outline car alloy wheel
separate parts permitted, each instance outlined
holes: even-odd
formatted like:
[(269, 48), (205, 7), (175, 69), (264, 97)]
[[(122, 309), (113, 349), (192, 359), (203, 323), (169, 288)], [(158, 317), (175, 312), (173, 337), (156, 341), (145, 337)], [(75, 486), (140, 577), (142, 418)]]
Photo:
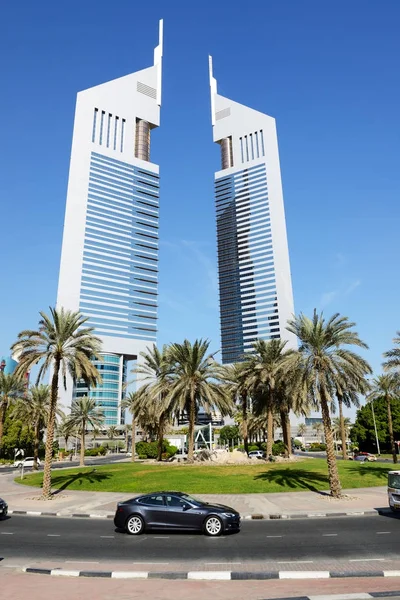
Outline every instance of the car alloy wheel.
[(207, 519), (205, 523), (205, 531), (207, 535), (212, 536), (219, 536), (222, 532), (222, 524), (221, 520), (217, 517), (216, 516), (212, 516), (208, 518)]
[(126, 530), (128, 534), (133, 535), (139, 535), (143, 532), (144, 528), (144, 522), (142, 518), (140, 516), (136, 515), (132, 515), (127, 521), (126, 526)]

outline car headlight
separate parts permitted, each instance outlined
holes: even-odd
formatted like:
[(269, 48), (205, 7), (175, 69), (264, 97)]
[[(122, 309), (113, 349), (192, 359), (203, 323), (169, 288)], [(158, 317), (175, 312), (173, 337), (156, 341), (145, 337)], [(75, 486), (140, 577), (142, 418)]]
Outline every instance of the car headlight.
[(224, 511), (223, 516), (230, 518), (232, 518), (236, 517), (236, 514), (231, 512), (225, 512)]

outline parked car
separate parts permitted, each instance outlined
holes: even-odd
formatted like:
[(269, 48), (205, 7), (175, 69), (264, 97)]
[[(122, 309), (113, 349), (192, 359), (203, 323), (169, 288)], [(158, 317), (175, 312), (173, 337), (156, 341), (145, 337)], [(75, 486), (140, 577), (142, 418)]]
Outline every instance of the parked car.
[(250, 457), (248, 458), (257, 459), (262, 459), (266, 457), (266, 453), (260, 450), (256, 450), (258, 451), (250, 451), (248, 455)]
[(366, 452), (358, 452), (351, 457), (350, 455), (349, 460), (352, 460), (360, 462), (372, 462), (377, 460), (376, 456), (370, 453)]
[[(21, 467), (28, 468), (32, 468), (34, 464), (34, 457), (27, 457), (23, 459), (18, 459), (15, 461), (13, 466), (17, 468)], [(39, 458), (38, 457), (37, 462), (38, 466), (40, 466), (41, 462)]]
[(169, 529), (193, 531), (201, 531), (207, 535), (215, 537), (227, 532), (240, 530), (240, 514), (235, 510), (227, 506), (218, 504), (211, 504), (201, 501), (181, 492), (167, 492), (163, 491), (140, 496), (117, 504), (114, 524), (117, 528), (124, 529), (129, 535), (139, 535), (145, 531), (153, 529)]
[(8, 510), (8, 506), (6, 502), (1, 498), (0, 499), (0, 519), (4, 518), (7, 516)]

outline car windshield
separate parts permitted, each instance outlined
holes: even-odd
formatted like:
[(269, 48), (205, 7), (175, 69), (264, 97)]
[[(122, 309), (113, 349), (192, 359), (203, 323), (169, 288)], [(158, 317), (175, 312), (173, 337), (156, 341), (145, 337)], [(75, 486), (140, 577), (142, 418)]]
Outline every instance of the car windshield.
[(400, 474), (396, 473), (397, 474), (388, 474), (388, 486), (393, 488), (400, 489)]
[(205, 504), (205, 503), (188, 495), (182, 495), (181, 497), (188, 502), (194, 505), (195, 506), (201, 506)]

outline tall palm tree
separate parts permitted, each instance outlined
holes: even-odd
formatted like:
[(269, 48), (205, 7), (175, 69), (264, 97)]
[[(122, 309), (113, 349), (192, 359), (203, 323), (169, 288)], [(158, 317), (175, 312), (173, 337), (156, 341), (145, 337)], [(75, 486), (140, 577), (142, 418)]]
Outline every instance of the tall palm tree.
[(302, 441), (304, 447), (305, 445), (305, 435), (307, 431), (307, 427), (305, 423), (300, 423), (297, 428), (297, 435), (301, 436), (302, 437)]
[(81, 447), (80, 452), (80, 466), (85, 466), (85, 438), (88, 427), (97, 428), (101, 427), (103, 425), (105, 417), (102, 411), (96, 404), (95, 399), (84, 396), (73, 401), (70, 414), (67, 420), (67, 422), (71, 429), (75, 429), (80, 436)]
[(223, 366), (219, 374), (219, 378), (226, 386), (227, 392), (231, 395), (234, 402), (239, 404), (240, 416), (239, 423), (240, 433), (243, 439), (245, 452), (248, 454), (249, 450), (248, 433), (248, 423), (249, 401), (248, 385), (247, 381), (249, 363), (245, 361), (238, 363), (234, 363), (230, 365)]
[(399, 399), (400, 395), (400, 382), (396, 373), (388, 373), (386, 374), (380, 375), (373, 379), (371, 383), (371, 390), (367, 398), (369, 402), (383, 398), (385, 400), (387, 407), (388, 427), (393, 463), (397, 463), (398, 461), (394, 437), (391, 404), (393, 400)]
[(100, 433), (100, 428), (96, 427), (94, 427), (91, 432), (92, 436), (93, 445), (95, 446), (96, 440)]
[(157, 424), (157, 435), (158, 445), (157, 460), (162, 461), (163, 443), (164, 435), (169, 422), (173, 415), (173, 410), (170, 404), (166, 401), (172, 380), (172, 368), (169, 356), (168, 346), (164, 345), (161, 352), (154, 343), (152, 348), (147, 348), (145, 352), (140, 353), (143, 360), (140, 364), (135, 367), (132, 372), (136, 374), (138, 382), (141, 386), (136, 393), (137, 410), (144, 415), (144, 410), (147, 403), (150, 408), (149, 415)]
[(133, 431), (132, 430), (132, 426), (129, 424), (125, 424), (124, 426), (125, 444), (126, 453), (128, 450), (129, 432)]
[(342, 446), (342, 453), (344, 459), (347, 455), (346, 451), (343, 453), (343, 446), (346, 447), (347, 445), (347, 440), (349, 436), (351, 427), (351, 422), (350, 418), (345, 417), (341, 416), (332, 419), (332, 429), (335, 439), (340, 438)]
[(56, 429), (57, 433), (58, 436), (63, 438), (65, 443), (65, 449), (67, 452), (68, 448), (68, 441), (71, 436), (74, 436), (75, 432), (71, 430), (70, 426), (68, 424), (67, 417), (64, 415), (61, 420), (57, 425)]
[[(50, 406), (50, 386), (46, 385), (39, 385), (37, 386), (32, 386), (24, 398), (17, 401), (11, 414), (13, 418), (20, 420), (32, 427), (34, 434), (34, 462), (33, 469), (38, 470), (38, 459), (40, 439), (40, 433), (47, 425), (49, 416)], [(62, 417), (63, 413), (60, 409), (56, 409), (56, 417)]]
[(349, 408), (353, 405), (357, 408), (359, 408), (360, 404), (358, 396), (358, 392), (365, 394), (369, 386), (362, 373), (357, 382), (358, 390), (352, 388), (353, 381), (344, 384), (348, 386), (348, 389), (344, 389), (340, 387), (336, 389), (336, 394), (339, 410), (339, 416), (338, 420), (339, 426), (337, 433), (341, 440), (342, 450), (342, 455), (343, 459), (347, 459), (347, 441), (348, 435), (347, 424), (350, 420), (344, 417), (343, 412), (343, 405)]
[[(275, 339), (267, 341), (259, 339), (254, 346), (254, 353), (250, 360), (249, 369), (248, 384), (253, 397), (253, 409), (256, 416), (262, 413), (267, 414), (267, 447), (266, 452), (268, 456), (272, 455), (273, 435), (273, 416), (274, 412), (278, 407), (278, 389), (282, 385), (285, 372), (286, 359), (294, 353), (294, 350), (285, 350), (286, 341)], [(287, 424), (285, 420), (283, 427)]]
[(355, 325), (346, 318), (336, 314), (327, 320), (315, 310), (312, 319), (301, 314), (289, 321), (287, 329), (299, 338), (300, 345), (298, 353), (289, 358), (296, 376), (296, 393), (312, 402), (315, 408), (321, 410), (325, 436), (329, 480), (331, 495), (335, 497), (341, 497), (341, 486), (337, 467), (331, 423), (330, 409), (337, 389), (344, 389), (346, 383), (357, 389), (360, 378), (372, 372), (368, 362), (347, 347), (352, 346), (367, 348), (367, 346), (352, 329)]
[(224, 387), (216, 382), (221, 368), (209, 352), (209, 340), (197, 339), (193, 344), (186, 339), (182, 344), (174, 343), (169, 348), (169, 360), (173, 366), (173, 378), (170, 390), (166, 398), (166, 402), (176, 414), (178, 410), (187, 412), (189, 422), (188, 445), (188, 461), (193, 462), (195, 427), (196, 416), (200, 406), (204, 407), (206, 412), (212, 412), (216, 407), (223, 416), (233, 413), (234, 407), (231, 397), (227, 393)]
[(6, 374), (2, 371), (0, 371), (0, 453), (1, 451), (5, 419), (7, 410), (10, 404), (11, 403), (19, 399), (23, 398), (26, 391), (26, 386), (23, 377), (20, 375), (15, 373), (11, 374)]
[(131, 413), (132, 419), (131, 429), (132, 433), (131, 456), (132, 463), (135, 461), (136, 447), (136, 435), (137, 413), (138, 407), (135, 392), (131, 392), (121, 401), (121, 408), (125, 410), (126, 408)]
[(88, 318), (80, 313), (63, 309), (50, 308), (50, 316), (41, 311), (38, 330), (25, 330), (19, 333), (17, 340), (11, 348), (13, 353), (18, 356), (19, 363), (16, 369), (16, 374), (21, 376), (30, 370), (33, 365), (41, 363), (38, 375), (38, 384), (50, 368), (52, 372), (51, 381), (51, 397), (46, 442), (44, 473), (42, 495), (43, 499), (51, 499), (51, 467), (53, 450), (54, 433), (60, 374), (66, 390), (67, 373), (71, 375), (73, 382), (82, 378), (89, 387), (101, 382), (101, 377), (91, 359), (98, 358), (101, 347), (101, 340), (94, 336), (92, 327), (83, 327)]

